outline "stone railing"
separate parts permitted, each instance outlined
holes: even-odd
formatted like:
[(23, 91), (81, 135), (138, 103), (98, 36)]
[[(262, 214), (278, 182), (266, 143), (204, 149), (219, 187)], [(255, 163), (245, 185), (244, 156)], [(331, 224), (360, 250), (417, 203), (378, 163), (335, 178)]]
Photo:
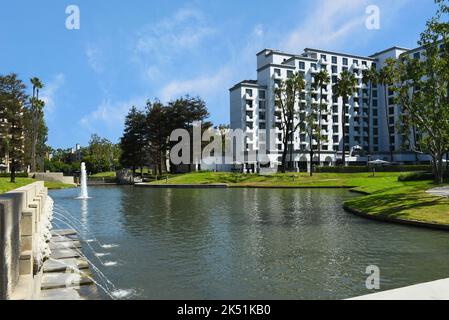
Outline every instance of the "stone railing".
[(12, 299), (17, 300), (37, 298), (40, 290), (40, 283), (42, 262), (50, 253), (48, 242), (50, 234), (53, 205), (52, 200), (48, 197), (44, 182), (39, 181), (4, 194), (0, 195), (0, 299)]

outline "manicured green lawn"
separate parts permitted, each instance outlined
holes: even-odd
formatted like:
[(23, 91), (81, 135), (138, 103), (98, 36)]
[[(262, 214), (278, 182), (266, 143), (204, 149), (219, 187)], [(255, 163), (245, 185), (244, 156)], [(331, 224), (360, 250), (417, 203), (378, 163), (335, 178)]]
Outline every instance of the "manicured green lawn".
[[(31, 178), (16, 178), (16, 183), (10, 183), (10, 179), (8, 178), (0, 178), (0, 194), (16, 189), (31, 183), (37, 181)], [(45, 182), (45, 186), (50, 189), (58, 189), (71, 188), (75, 186), (71, 185), (55, 182)]]
[[(205, 172), (200, 172), (173, 176), (168, 179), (168, 184), (217, 184), (221, 183), (233, 186), (239, 186), (281, 187), (354, 187), (374, 185), (381, 185), (387, 182), (392, 182), (397, 181), (398, 173), (378, 173), (375, 178), (370, 176), (373, 174), (367, 173), (341, 174), (337, 173), (327, 173), (315, 174), (312, 178), (306, 173), (292, 173), (269, 175), (264, 176), (252, 174), (220, 173)], [(152, 183), (153, 184), (166, 184), (167, 180), (163, 179)]]
[[(376, 173), (375, 178), (369, 173), (357, 173), (349, 174), (327, 173), (316, 174), (312, 177), (305, 173), (278, 174), (270, 176), (249, 175), (228, 173), (199, 172), (195, 173), (180, 175), (168, 179), (169, 184), (202, 184), (223, 183), (233, 187), (296, 187), (300, 188), (317, 187), (347, 187), (367, 194), (350, 200), (345, 203), (347, 207), (359, 210), (367, 214), (399, 219), (423, 221), (449, 225), (449, 198), (430, 196), (425, 191), (435, 187), (432, 181), (398, 182), (399, 173)], [(163, 180), (151, 184), (163, 184), (168, 183)]]
[(416, 181), (414, 182), (398, 182), (377, 186), (362, 187), (355, 189), (364, 191), (370, 194), (350, 200), (344, 204), (349, 208), (356, 209), (364, 213), (376, 216), (397, 219), (411, 220), (449, 225), (449, 198), (432, 196), (425, 191), (437, 187), (430, 181)]
[(16, 183), (10, 183), (10, 179), (8, 178), (0, 178), (0, 194), (16, 189), (31, 183), (35, 181), (34, 179), (28, 178), (16, 178)]
[(75, 186), (70, 184), (66, 184), (59, 182), (45, 182), (45, 186), (49, 189), (65, 189), (74, 188)]
[(105, 172), (99, 173), (89, 176), (89, 178), (115, 178), (116, 176), (116, 172), (114, 171), (110, 172)]

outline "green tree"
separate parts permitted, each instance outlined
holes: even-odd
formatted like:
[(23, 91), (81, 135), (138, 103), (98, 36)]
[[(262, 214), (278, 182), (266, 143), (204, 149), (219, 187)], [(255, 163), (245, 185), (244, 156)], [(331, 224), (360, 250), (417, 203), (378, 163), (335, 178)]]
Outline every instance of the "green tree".
[(146, 131), (146, 138), (149, 143), (150, 157), (151, 162), (154, 164), (156, 175), (161, 174), (167, 170), (165, 166), (168, 146), (168, 138), (171, 130), (169, 124), (170, 119), (167, 116), (167, 109), (158, 101), (153, 103), (149, 102), (147, 104)]
[(18, 78), (16, 74), (10, 74), (5, 76), (0, 76), (0, 119), (6, 119), (3, 130), (2, 139), (6, 140), (2, 143), (8, 148), (3, 153), (8, 154), (11, 167), (11, 182), (15, 183), (16, 177), (16, 173), (23, 164), (24, 156), (24, 137), (23, 118), (24, 106), (28, 98), (25, 92), (26, 87), (24, 83)]
[(344, 69), (340, 75), (337, 82), (334, 87), (333, 93), (343, 99), (343, 104), (341, 116), (341, 123), (343, 136), (342, 147), (342, 165), (346, 167), (346, 153), (349, 148), (346, 148), (346, 136), (347, 132), (346, 123), (346, 111), (348, 107), (349, 97), (352, 96), (356, 88), (357, 80), (354, 74)]
[(280, 128), (283, 134), (283, 148), (281, 164), (281, 172), (285, 173), (287, 169), (287, 160), (289, 141), (290, 139), (293, 145), (293, 137), (295, 133), (300, 125), (299, 113), (297, 111), (296, 107), (301, 97), (301, 95), (305, 87), (304, 75), (300, 73), (294, 73), (291, 77), (286, 80), (281, 80), (276, 86), (274, 90), (276, 111), (281, 121), (280, 124)]
[[(201, 123), (201, 127), (202, 133), (212, 127), (212, 123), (208, 121), (209, 113), (205, 101), (198, 97), (191, 97), (188, 95), (170, 102), (166, 107), (166, 117), (171, 120), (167, 123), (168, 132), (168, 137), (172, 131), (176, 129), (184, 129), (188, 131), (190, 135), (190, 147), (191, 153), (190, 158), (192, 163), (197, 160), (193, 158), (193, 133), (194, 123)], [(169, 142), (167, 147), (171, 147), (177, 142)], [(172, 171), (177, 171), (176, 166), (171, 164)], [(206, 143), (201, 141), (201, 146), (204, 147)], [(192, 170), (192, 164), (189, 169)]]
[[(330, 82), (330, 78), (329, 74), (326, 69), (323, 69), (315, 75), (314, 80), (314, 84), (315, 88), (319, 88), (320, 92), (319, 102), (318, 119), (318, 126), (316, 139), (318, 144), (318, 155), (319, 163), (321, 160), (321, 143), (327, 141), (327, 135), (322, 135), (322, 116), (328, 114), (328, 107), (329, 107), (328, 103), (323, 103), (324, 90)], [(311, 158), (311, 162), (313, 162), (313, 158)], [(311, 168), (311, 175), (312, 173), (312, 166)]]
[(117, 159), (114, 159), (114, 151), (115, 147), (113, 143), (107, 139), (103, 138), (96, 134), (92, 134), (87, 151), (87, 155), (89, 155), (93, 162), (93, 169), (91, 173), (107, 172), (114, 169), (113, 165)]
[(393, 76), (396, 60), (392, 58), (385, 59), (384, 65), (380, 71), (378, 75), (378, 82), (383, 86), (384, 90), (385, 115), (385, 123), (388, 135), (387, 140), (387, 144), (389, 148), (388, 153), (389, 151), (390, 157), (390, 161), (394, 161), (393, 154), (394, 146), (391, 142), (391, 135), (394, 134), (394, 126), (391, 126), (389, 120), (389, 102), (388, 95), (390, 86), (393, 86), (394, 82), (394, 74)]
[(415, 125), (419, 133), (419, 144), (423, 150), (430, 154), (433, 160), (433, 169), (436, 183), (441, 184), (443, 180), (443, 157), (449, 147), (449, 39), (448, 6), (445, 1), (436, 0), (438, 7), (437, 14), (427, 22), (426, 30), (421, 35), (419, 43), (425, 52), (425, 58), (421, 61), (402, 58), (395, 66), (395, 81), (396, 101), (407, 114), (409, 120), (404, 125)]
[(314, 154), (313, 141), (319, 141), (323, 138), (320, 132), (319, 119), (318, 120), (319, 114), (319, 104), (315, 103), (312, 103), (308, 113), (305, 118), (306, 126), (308, 130), (309, 143), (310, 165), (310, 176), (313, 176), (314, 166), (314, 160), (313, 162)]
[(148, 147), (146, 131), (146, 116), (144, 112), (137, 110), (137, 108), (133, 106), (126, 117), (124, 133), (120, 141), (121, 154), (120, 159), (121, 165), (125, 167), (131, 167), (134, 175), (137, 167), (143, 168), (145, 166), (147, 158)]
[(39, 93), (41, 88), (42, 90), (43, 85), (39, 78), (34, 77), (30, 80), (33, 89), (32, 96), (30, 100), (31, 110), (31, 171), (36, 173), (36, 160), (37, 156), (36, 152), (39, 136), (39, 131), (43, 117), (43, 110), (45, 103), (41, 100), (39, 100)]
[(378, 76), (379, 78), (378, 73), (375, 67), (373, 66), (370, 68), (366, 69), (362, 71), (363, 78), (362, 79), (363, 83), (365, 83), (368, 88), (369, 93), (368, 112), (368, 151), (370, 154), (374, 151), (372, 149), (371, 138), (371, 127), (370, 129), (371, 121), (372, 102), (373, 100), (373, 87), (377, 86)]

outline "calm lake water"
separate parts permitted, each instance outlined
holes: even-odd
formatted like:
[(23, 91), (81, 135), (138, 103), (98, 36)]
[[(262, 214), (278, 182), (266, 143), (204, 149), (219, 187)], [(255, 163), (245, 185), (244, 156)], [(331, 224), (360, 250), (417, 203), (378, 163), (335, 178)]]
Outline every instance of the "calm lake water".
[[(356, 196), (345, 190), (214, 189), (147, 189), (114, 186), (110, 187), (90, 187), (89, 194), (93, 198), (87, 201), (74, 200), (79, 191), (75, 189), (51, 191), (59, 212), (64, 208), (84, 224), (82, 237), (86, 239), (98, 239), (101, 244), (116, 244), (113, 248), (102, 248), (95, 242), (89, 243), (95, 251), (110, 254), (99, 259), (110, 266), (102, 265), (85, 243), (82, 250), (119, 289), (133, 289), (132, 299), (340, 299), (371, 293), (365, 287), (365, 271), (368, 265), (377, 265), (381, 271), (381, 289), (385, 290), (449, 277), (449, 233), (375, 222), (348, 214), (342, 208), (343, 200)], [(57, 221), (58, 227), (68, 228)]]

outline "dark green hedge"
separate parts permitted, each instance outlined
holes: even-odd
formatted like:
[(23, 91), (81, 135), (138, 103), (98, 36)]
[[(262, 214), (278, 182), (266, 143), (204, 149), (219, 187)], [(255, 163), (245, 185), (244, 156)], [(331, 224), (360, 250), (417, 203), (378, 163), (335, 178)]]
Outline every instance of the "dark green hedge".
[[(416, 171), (425, 172), (432, 171), (431, 166), (427, 165), (387, 165), (385, 166), (375, 166), (376, 172), (418, 172)], [(373, 172), (373, 166), (348, 166), (346, 167), (316, 167), (316, 172), (321, 173), (354, 173)]]
[(407, 173), (402, 173), (398, 178), (398, 180), (402, 182), (411, 181), (434, 180), (434, 174), (430, 172), (409, 172)]
[[(16, 177), (25, 178), (29, 177), (28, 176), (28, 173), (16, 173)], [(8, 178), (10, 177), (10, 173), (0, 173), (0, 178)]]

